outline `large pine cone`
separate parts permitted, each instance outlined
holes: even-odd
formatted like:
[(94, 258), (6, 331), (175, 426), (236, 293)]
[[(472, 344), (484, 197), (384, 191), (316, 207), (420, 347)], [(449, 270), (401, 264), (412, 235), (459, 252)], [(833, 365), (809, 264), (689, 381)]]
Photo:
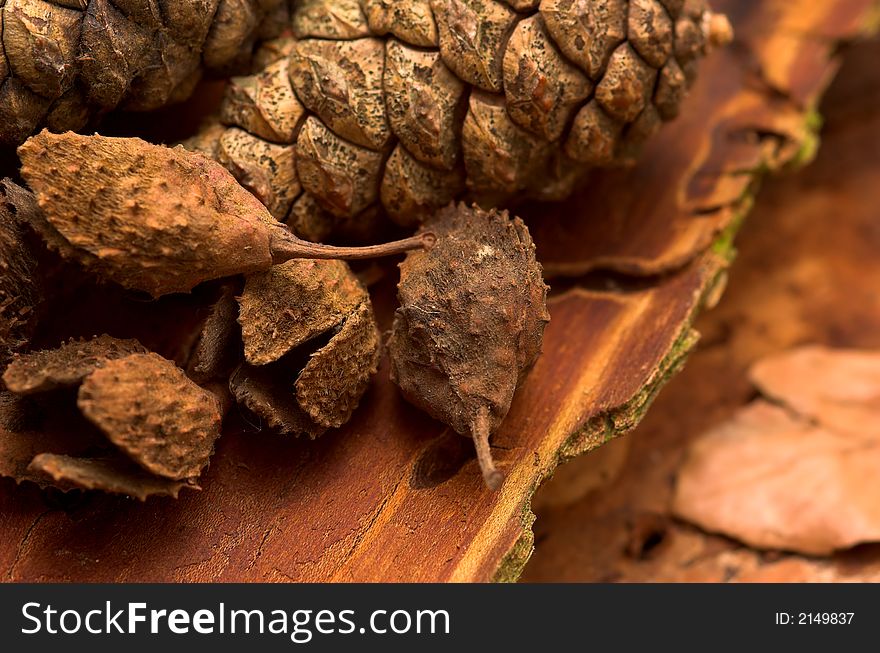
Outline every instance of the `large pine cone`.
[(729, 38), (727, 19), (710, 13), (702, 0), (298, 0), (292, 17), (295, 39), (276, 45), (277, 59), (256, 76), (233, 79), (220, 114), (225, 129), (215, 125), (193, 145), (214, 154), (280, 218), (298, 227), (319, 208), (341, 220), (373, 214), (379, 204), (400, 223), (409, 223), (456, 198), (466, 197), (495, 207), (520, 197), (564, 198), (589, 167), (615, 165), (632, 160), (645, 140), (665, 121), (674, 118), (695, 72), (697, 60), (711, 45)]
[(44, 126), (54, 131), (78, 130), (86, 126), (93, 118), (119, 105), (130, 110), (151, 110), (188, 96), (203, 72), (225, 74), (246, 72), (256, 39), (277, 37), (289, 19), (289, 0), (35, 0), (0, 0), (0, 21), (2, 25), (2, 47), (0, 51), (0, 145), (16, 145)]

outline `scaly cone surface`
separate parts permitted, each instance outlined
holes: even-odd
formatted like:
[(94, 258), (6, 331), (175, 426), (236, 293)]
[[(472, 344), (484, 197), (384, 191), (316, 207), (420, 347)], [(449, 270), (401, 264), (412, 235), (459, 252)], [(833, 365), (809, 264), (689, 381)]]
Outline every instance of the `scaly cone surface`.
[(226, 129), (211, 125), (209, 134), (190, 145), (211, 152), (269, 208), (275, 217), (291, 224), (318, 205), (331, 222), (373, 215), (379, 205), (401, 224), (414, 224), (455, 198), (468, 198), (492, 207), (523, 197), (562, 199), (589, 169), (629, 162), (663, 122), (674, 118), (694, 77), (698, 60), (714, 44), (724, 43), (732, 37), (726, 18), (711, 13), (702, 0), (300, 0), (293, 11), (293, 39), (276, 45), (265, 69), (253, 76), (232, 79), (219, 117)]
[(188, 96), (203, 73), (224, 74), (247, 72), (256, 41), (278, 36), (289, 23), (289, 1), (281, 0), (0, 0), (0, 24), (3, 30), (0, 51), (0, 145), (15, 146), (44, 126), (55, 132), (82, 129), (96, 117), (118, 106), (131, 110), (151, 110)]

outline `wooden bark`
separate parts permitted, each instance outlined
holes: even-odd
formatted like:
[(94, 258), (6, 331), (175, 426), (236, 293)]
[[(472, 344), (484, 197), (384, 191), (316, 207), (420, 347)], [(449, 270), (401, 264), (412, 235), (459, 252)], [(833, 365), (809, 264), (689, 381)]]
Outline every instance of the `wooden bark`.
[[(586, 476), (586, 493), (578, 500), (555, 489), (556, 477), (536, 494), (538, 551), (522, 576), (525, 581), (720, 582), (880, 582), (880, 545), (866, 544), (825, 557), (758, 551), (726, 537), (709, 534), (670, 515), (675, 477), (680, 473), (690, 446), (708, 431), (725, 423), (755, 398), (756, 389), (747, 372), (755, 362), (810, 343), (869, 352), (880, 351), (880, 257), (880, 236), (876, 189), (880, 183), (880, 68), (880, 39), (845, 49), (844, 66), (823, 104), (823, 145), (814, 164), (799, 173), (768, 181), (740, 235), (729, 287), (717, 307), (694, 324), (704, 337), (682, 373), (667, 386), (637, 430), (614, 444), (629, 443), (625, 464), (590, 455), (562, 468), (573, 487)], [(877, 432), (870, 420), (861, 419), (866, 436)], [(813, 373), (808, 379), (820, 383), (828, 375)], [(604, 484), (589, 481), (605, 471)]]
[[(739, 41), (707, 61), (681, 119), (658, 136), (640, 164), (632, 170), (601, 173), (570, 202), (525, 207), (546, 271), (556, 278), (544, 354), (519, 392), (505, 424), (493, 440), (493, 455), (509, 477), (499, 494), (485, 490), (471, 450), (462, 439), (405, 404), (388, 380), (385, 363), (350, 425), (315, 442), (286, 439), (249, 428), (228, 428), (202, 484), (204, 492), (143, 504), (100, 496), (88, 496), (84, 503), (49, 502), (33, 488), (0, 484), (0, 565), (9, 580), (78, 581), (475, 581), (516, 579), (532, 549), (530, 495), (561, 461), (585, 452), (633, 428), (660, 387), (678, 368), (698, 337), (690, 324), (699, 310), (716, 299), (732, 252), (731, 241), (763, 172), (798, 162), (813, 150), (814, 106), (836, 68), (835, 44), (864, 30), (873, 5), (870, 0), (716, 0), (717, 9), (730, 13)], [(374, 293), (387, 322), (392, 305), (389, 283)]]

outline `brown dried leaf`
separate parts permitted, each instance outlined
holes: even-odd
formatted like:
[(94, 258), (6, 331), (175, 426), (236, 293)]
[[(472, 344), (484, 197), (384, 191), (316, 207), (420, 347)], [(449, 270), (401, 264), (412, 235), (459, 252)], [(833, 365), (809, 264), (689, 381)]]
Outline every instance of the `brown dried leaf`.
[(84, 416), (101, 429), (108, 439), (121, 449), (141, 467), (162, 477), (177, 480), (198, 476), (208, 462), (220, 433), (221, 417), (217, 398), (191, 381), (171, 362), (154, 353), (136, 354), (109, 362), (85, 379), (79, 390), (78, 404)]
[(71, 340), (54, 349), (36, 351), (17, 356), (3, 373), (3, 382), (10, 391), (20, 395), (25, 395), (49, 391), (59, 388), (77, 386), (90, 374), (112, 360), (147, 351), (138, 341), (130, 339), (122, 340), (105, 334), (90, 340)]
[(201, 489), (198, 485), (184, 481), (176, 481), (162, 478), (146, 472), (124, 458), (83, 458), (51, 453), (43, 453), (34, 457), (26, 469), (37, 479), (44, 477), (51, 480), (50, 484), (63, 489), (99, 490), (110, 493), (134, 497), (142, 501), (151, 496), (170, 496), (176, 499), (181, 489), (187, 488), (197, 490)]
[(821, 346), (807, 346), (761, 360), (750, 369), (750, 380), (768, 398), (783, 403), (800, 414), (831, 428), (849, 432), (861, 433), (880, 426), (880, 352), (829, 349)]
[(820, 555), (880, 538), (880, 498), (873, 490), (880, 467), (880, 353), (849, 350), (837, 351), (818, 346), (807, 346), (761, 360), (750, 369), (750, 377), (759, 389), (783, 407), (760, 400), (741, 410), (735, 418), (697, 441), (680, 472), (673, 508), (679, 515), (707, 529), (717, 531), (762, 548), (779, 548)]

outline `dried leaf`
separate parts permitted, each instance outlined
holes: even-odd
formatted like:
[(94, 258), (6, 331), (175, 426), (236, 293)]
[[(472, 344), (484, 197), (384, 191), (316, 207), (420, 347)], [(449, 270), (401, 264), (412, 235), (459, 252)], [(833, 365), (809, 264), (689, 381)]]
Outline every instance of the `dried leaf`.
[(880, 495), (876, 489), (880, 464), (880, 358), (875, 352), (833, 351), (816, 347), (808, 347), (760, 361), (750, 373), (761, 389), (788, 405), (780, 408), (761, 399), (742, 409), (733, 419), (703, 436), (692, 448), (679, 473), (673, 507), (675, 514), (708, 530), (728, 535), (755, 547), (791, 550), (820, 556), (861, 543), (880, 540)]
[(753, 366), (749, 378), (764, 395), (789, 406), (797, 412), (832, 428), (861, 433), (880, 418), (880, 353), (854, 350), (836, 350), (818, 346), (807, 346), (764, 359)]
[(103, 432), (107, 438), (143, 468), (162, 477), (177, 480), (198, 476), (207, 464), (220, 433), (221, 417), (217, 398), (191, 381), (173, 363), (153, 353), (135, 354), (109, 362), (86, 378), (79, 389), (78, 404), (83, 414)]
[(55, 349), (36, 351), (16, 357), (3, 374), (3, 381), (8, 389), (16, 394), (25, 395), (49, 391), (57, 388), (78, 386), (84, 378), (110, 361), (136, 353), (146, 353), (146, 349), (136, 340), (122, 340), (105, 335), (89, 340), (72, 340)]

